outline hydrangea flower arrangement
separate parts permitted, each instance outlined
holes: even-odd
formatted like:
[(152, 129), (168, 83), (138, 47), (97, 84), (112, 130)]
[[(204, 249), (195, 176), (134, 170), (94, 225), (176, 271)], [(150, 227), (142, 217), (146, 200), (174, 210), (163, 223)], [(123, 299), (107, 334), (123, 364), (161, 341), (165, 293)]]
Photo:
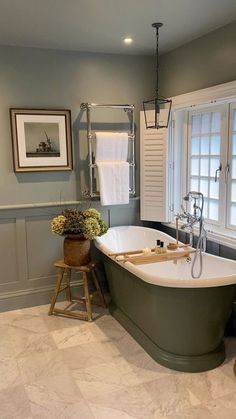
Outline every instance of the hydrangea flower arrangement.
[(108, 227), (104, 221), (102, 220), (101, 215), (95, 208), (91, 208), (83, 211), (75, 209), (67, 209), (63, 211), (61, 215), (55, 216), (51, 222), (51, 229), (53, 233), (63, 236), (64, 235), (72, 235), (76, 234), (81, 236), (86, 239), (93, 240), (96, 236), (100, 236), (106, 233), (108, 229)]

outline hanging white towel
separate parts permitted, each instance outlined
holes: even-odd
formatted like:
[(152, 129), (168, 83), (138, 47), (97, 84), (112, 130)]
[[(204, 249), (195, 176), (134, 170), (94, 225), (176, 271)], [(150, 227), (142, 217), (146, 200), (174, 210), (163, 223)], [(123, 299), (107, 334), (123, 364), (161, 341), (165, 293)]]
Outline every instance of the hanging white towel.
[(127, 161), (128, 153), (128, 133), (118, 132), (96, 132), (96, 161)]
[(128, 154), (128, 133), (106, 132), (96, 132), (96, 161), (98, 172), (98, 180), (100, 195), (101, 205), (110, 205), (129, 204), (129, 163), (127, 162)]
[(112, 205), (129, 204), (129, 163), (122, 161), (97, 161), (98, 174), (99, 178), (100, 195), (101, 205)]

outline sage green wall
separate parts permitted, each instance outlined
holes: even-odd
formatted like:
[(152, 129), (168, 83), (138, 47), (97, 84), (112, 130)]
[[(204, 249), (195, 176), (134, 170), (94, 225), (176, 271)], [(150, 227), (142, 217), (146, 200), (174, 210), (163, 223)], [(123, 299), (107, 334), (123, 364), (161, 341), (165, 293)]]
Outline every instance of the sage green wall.
[[(1, 143), (0, 164), (0, 205), (73, 200), (80, 198), (80, 175), (78, 165), (81, 161), (77, 148), (78, 133), (80, 128), (80, 102), (115, 103), (135, 103), (136, 122), (139, 126), (139, 112), (143, 99), (150, 96), (153, 90), (153, 57), (137, 56), (81, 53), (39, 49), (10, 47), (0, 47), (0, 139)], [(9, 112), (10, 107), (70, 108), (72, 112), (72, 116), (74, 148), (74, 159), (76, 171), (71, 172), (37, 173), (25, 173), (17, 174), (13, 173)], [(139, 147), (137, 134), (137, 162), (139, 168)]]
[(166, 96), (173, 96), (189, 92), (219, 84), (231, 81), (236, 79), (236, 20), (234, 22), (207, 34), (168, 53), (160, 56), (160, 92)]
[[(137, 185), (139, 185), (139, 112), (143, 99), (150, 96), (153, 89), (153, 57), (94, 54), (14, 47), (0, 47), (0, 225), (0, 311), (45, 303), (49, 303), (55, 283), (56, 272), (52, 262), (62, 257), (63, 238), (53, 235), (50, 230), (50, 220), (67, 206), (81, 199), (81, 192), (89, 185), (86, 184), (88, 168), (87, 154), (86, 127), (84, 116), (80, 110), (80, 102), (115, 103), (133, 103), (135, 107), (135, 118), (137, 126), (136, 146), (137, 156)], [(74, 163), (75, 168), (72, 172), (14, 173), (13, 169), (9, 111), (9, 107), (69, 108), (72, 112), (72, 120)], [(130, 204), (110, 207), (101, 207), (97, 201), (91, 204), (101, 211), (104, 219), (110, 226), (140, 223), (138, 198), (131, 200)], [(118, 116), (104, 113), (95, 121), (112, 124), (118, 122)], [(101, 281), (105, 279), (100, 264)], [(92, 203), (85, 203), (84, 208)], [(79, 283), (74, 277), (74, 284)], [(56, 206), (51, 203), (60, 202)]]

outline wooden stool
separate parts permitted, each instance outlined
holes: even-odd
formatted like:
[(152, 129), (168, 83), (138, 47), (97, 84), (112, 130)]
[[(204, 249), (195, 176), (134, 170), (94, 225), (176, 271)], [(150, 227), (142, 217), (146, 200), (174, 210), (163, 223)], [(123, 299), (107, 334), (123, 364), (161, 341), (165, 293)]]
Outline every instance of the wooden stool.
[[(55, 289), (54, 294), (52, 298), (50, 308), (48, 313), (49, 315), (56, 314), (62, 314), (68, 316), (77, 318), (89, 321), (93, 321), (92, 314), (92, 301), (91, 303), (92, 296), (89, 292), (88, 281), (87, 273), (91, 272), (93, 281), (102, 307), (106, 307), (105, 299), (100, 287), (95, 271), (96, 263), (92, 262), (84, 266), (74, 266), (66, 265), (63, 260), (60, 260), (56, 262), (55, 261), (54, 266), (60, 269), (58, 276), (58, 280)], [(72, 269), (76, 269), (76, 271), (81, 272), (83, 278), (84, 298), (72, 299), (70, 282), (71, 280), (71, 273)], [(67, 299), (71, 304), (64, 309), (60, 309), (55, 307), (58, 296), (60, 292), (64, 291), (65, 290)], [(85, 304), (86, 308), (86, 312), (74, 312), (69, 310), (69, 307), (75, 302), (81, 302)]]

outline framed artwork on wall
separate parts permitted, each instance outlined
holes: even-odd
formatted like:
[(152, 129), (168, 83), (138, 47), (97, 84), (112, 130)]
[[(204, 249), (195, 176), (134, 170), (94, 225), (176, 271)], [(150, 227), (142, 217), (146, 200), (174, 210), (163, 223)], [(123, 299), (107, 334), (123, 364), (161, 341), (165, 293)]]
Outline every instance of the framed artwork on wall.
[(36, 109), (32, 109), (10, 108), (11, 129), (13, 150), (14, 172), (59, 171), (68, 171), (73, 169), (72, 148), (71, 121), (71, 114), (70, 110)]

